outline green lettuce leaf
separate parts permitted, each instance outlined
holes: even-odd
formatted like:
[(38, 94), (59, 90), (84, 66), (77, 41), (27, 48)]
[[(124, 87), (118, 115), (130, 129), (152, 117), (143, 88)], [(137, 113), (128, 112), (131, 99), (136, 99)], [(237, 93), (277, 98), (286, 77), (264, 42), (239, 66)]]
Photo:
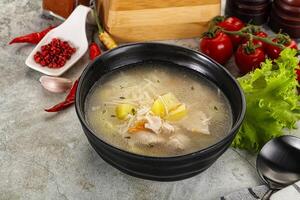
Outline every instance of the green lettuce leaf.
[(296, 56), (296, 50), (287, 48), (282, 51), (279, 58), (273, 62), (268, 59), (257, 69), (238, 79), (239, 82), (244, 91), (246, 99), (247, 108), (244, 121), (238, 133), (233, 142), (233, 147), (244, 149), (248, 150), (252, 152), (257, 152), (266, 142), (275, 137), (282, 135), (284, 128), (292, 129), (300, 118), (299, 96), (297, 90), (298, 83), (295, 71), (298, 67), (299, 60)]

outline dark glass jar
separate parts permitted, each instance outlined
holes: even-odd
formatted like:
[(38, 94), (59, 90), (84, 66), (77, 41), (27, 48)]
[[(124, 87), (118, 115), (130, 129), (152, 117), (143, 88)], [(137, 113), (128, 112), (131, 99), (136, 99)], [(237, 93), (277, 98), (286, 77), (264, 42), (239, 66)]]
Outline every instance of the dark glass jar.
[(266, 23), (269, 17), (272, 1), (270, 0), (228, 0), (226, 1), (225, 14), (228, 16), (234, 16), (239, 18), (243, 20), (243, 21), (247, 23), (249, 22), (256, 25), (260, 25)]
[(281, 31), (288, 34), (293, 38), (300, 38), (300, 1), (298, 0), (274, 0), (270, 17), (269, 25), (271, 29), (275, 32), (277, 32)]

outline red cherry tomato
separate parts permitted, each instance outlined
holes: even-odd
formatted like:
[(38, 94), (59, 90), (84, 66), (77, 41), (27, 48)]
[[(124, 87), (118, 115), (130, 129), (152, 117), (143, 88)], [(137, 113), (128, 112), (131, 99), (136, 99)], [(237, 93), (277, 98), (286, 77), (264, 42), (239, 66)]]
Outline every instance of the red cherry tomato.
[(251, 71), (260, 66), (261, 62), (264, 62), (265, 60), (265, 54), (262, 48), (257, 48), (253, 49), (253, 52), (249, 53), (246, 51), (247, 45), (248, 44), (243, 44), (241, 45), (240, 45), (235, 54), (235, 62), (239, 69), (242, 74), (245, 74)]
[[(279, 47), (271, 45), (267, 45), (266, 51), (269, 58), (270, 57), (272, 59), (277, 59), (279, 56), (281, 51), (283, 50), (279, 48)], [(285, 46), (289, 48), (295, 49), (299, 49), (297, 47), (297, 45), (296, 41), (292, 40), (291, 40), (286, 44), (282, 44)], [(279, 40), (276, 38), (271, 41), (276, 42)]]
[[(232, 31), (238, 31), (244, 27), (244, 23), (239, 19), (235, 17), (230, 17), (219, 23), (217, 25), (225, 29), (225, 30)], [(233, 47), (237, 47), (242, 41), (242, 37), (237, 35), (231, 35), (229, 36), (233, 45)]]
[[(267, 44), (259, 40), (255, 40), (254, 38), (253, 43), (253, 44), (258, 45), (264, 50), (267, 48)], [(264, 38), (268, 37), (268, 34), (262, 31), (258, 31), (260, 32), (255, 33), (255, 37), (256, 36)]]
[(226, 34), (222, 32), (217, 32), (214, 37), (210, 38), (211, 37), (205, 36), (203, 37), (200, 43), (200, 49), (202, 52), (218, 62), (218, 63), (223, 64), (224, 64), (229, 60), (233, 53), (233, 50), (232, 45), (230, 39)]
[[(253, 39), (253, 43), (254, 45), (258, 45), (264, 50), (266, 50), (267, 46), (267, 44), (259, 40)], [(253, 34), (256, 36), (264, 38), (268, 37), (268, 34), (262, 31), (260, 31), (256, 33)], [(249, 39), (244, 38), (242, 43), (245, 44), (248, 40)]]
[(296, 69), (297, 79), (300, 84), (300, 69)]

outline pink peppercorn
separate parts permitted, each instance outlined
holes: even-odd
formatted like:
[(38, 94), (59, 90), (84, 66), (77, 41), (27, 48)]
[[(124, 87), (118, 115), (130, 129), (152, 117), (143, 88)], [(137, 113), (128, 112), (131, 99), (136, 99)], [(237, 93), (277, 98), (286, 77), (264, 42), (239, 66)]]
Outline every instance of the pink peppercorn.
[(74, 53), (76, 52), (76, 48), (73, 48), (67, 41), (63, 41), (57, 38), (53, 38), (51, 42), (48, 44), (44, 45), (41, 47), (41, 51), (37, 51), (34, 56), (34, 58), (35, 62), (40, 64), (40, 65), (44, 67), (55, 68), (60, 68), (64, 66), (67, 60), (69, 60)]

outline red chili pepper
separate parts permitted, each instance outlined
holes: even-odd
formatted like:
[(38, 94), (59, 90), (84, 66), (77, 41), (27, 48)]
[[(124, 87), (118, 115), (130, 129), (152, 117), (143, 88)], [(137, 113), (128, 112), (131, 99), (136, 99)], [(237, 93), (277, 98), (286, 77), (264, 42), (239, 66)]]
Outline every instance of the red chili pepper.
[(97, 56), (101, 55), (101, 50), (97, 44), (98, 43), (92, 42), (89, 47), (89, 54), (90, 60), (94, 60)]
[[(48, 109), (45, 109), (46, 112), (58, 112), (67, 108), (72, 105), (75, 101), (76, 92), (78, 85), (79, 79), (77, 79), (74, 83), (72, 87), (67, 96), (63, 102), (59, 103), (52, 107)], [(92, 60), (96, 58), (97, 56), (101, 55), (101, 51), (98, 45), (94, 42), (93, 41), (90, 45), (90, 53), (89, 51), (90, 59)]]
[(79, 80), (77, 79), (74, 83), (72, 87), (67, 96), (63, 102), (59, 103), (52, 107), (48, 109), (45, 109), (46, 112), (57, 112), (65, 109), (66, 108), (67, 108), (72, 105), (75, 101), (76, 90), (77, 90)]
[(75, 100), (76, 91), (78, 86), (79, 79), (77, 79), (74, 83), (69, 93), (66, 98), (66, 100), (74, 99)]
[(38, 42), (42, 40), (42, 39), (48, 32), (54, 28), (56, 27), (54, 26), (49, 26), (49, 27), (45, 29), (40, 32), (31, 33), (26, 35), (14, 38), (9, 44), (18, 43), (28, 43), (35, 44), (40, 43)]
[(72, 100), (69, 100), (71, 101), (64, 101), (48, 109), (45, 109), (46, 112), (57, 112), (62, 110), (68, 107), (74, 103), (76, 101)]

